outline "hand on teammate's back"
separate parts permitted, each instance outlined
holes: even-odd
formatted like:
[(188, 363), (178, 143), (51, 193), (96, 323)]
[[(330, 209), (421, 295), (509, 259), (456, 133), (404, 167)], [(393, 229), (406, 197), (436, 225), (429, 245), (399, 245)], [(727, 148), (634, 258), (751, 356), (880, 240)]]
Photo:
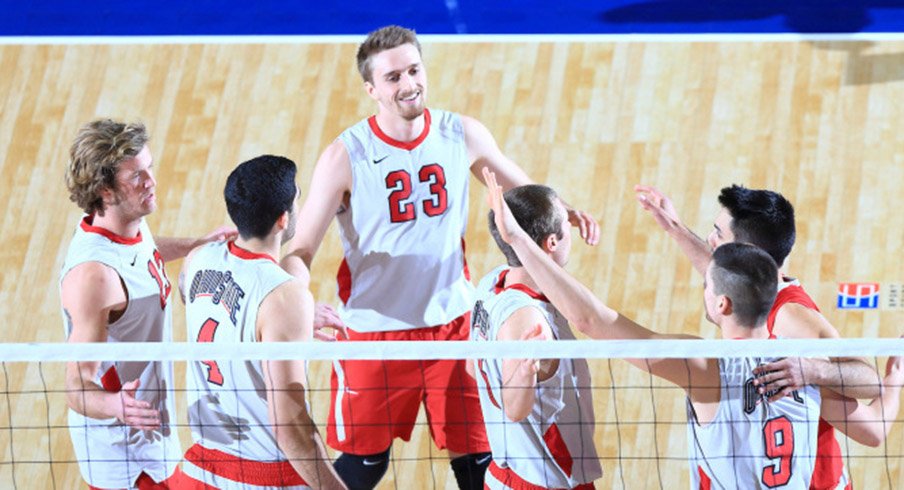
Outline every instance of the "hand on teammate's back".
[(119, 394), (118, 406), (116, 412), (116, 418), (124, 424), (130, 427), (141, 430), (157, 430), (160, 426), (160, 414), (158, 410), (152, 408), (149, 402), (135, 398), (137, 390), (140, 385), (140, 380), (136, 379), (123, 384)]
[(801, 389), (808, 384), (812, 385), (813, 381), (807, 373), (810, 360), (806, 358), (789, 357), (761, 365), (754, 369), (754, 384), (758, 389), (759, 393), (768, 397), (769, 401), (773, 402), (790, 395), (796, 390)]
[(643, 208), (650, 213), (659, 225), (666, 231), (670, 231), (683, 226), (679, 218), (673, 204), (670, 199), (654, 187), (643, 185), (635, 185), (634, 189), (636, 194), (636, 198)]
[(315, 308), (314, 327), (314, 338), (323, 341), (331, 342), (343, 338), (348, 339), (348, 332), (347, 327), (343, 322), (336, 311), (331, 305), (323, 303), (317, 303)]

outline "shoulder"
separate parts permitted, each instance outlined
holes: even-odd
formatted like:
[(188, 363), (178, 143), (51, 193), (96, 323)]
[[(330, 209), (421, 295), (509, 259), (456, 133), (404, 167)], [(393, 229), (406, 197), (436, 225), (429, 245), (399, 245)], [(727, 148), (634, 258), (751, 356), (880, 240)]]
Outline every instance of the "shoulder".
[(119, 275), (112, 267), (100, 262), (90, 261), (75, 265), (63, 278), (61, 284), (61, 300), (64, 307), (68, 309), (81, 307), (92, 308), (92, 305), (100, 309), (116, 304), (126, 299), (122, 281)]
[(548, 336), (550, 328), (548, 320), (541, 310), (533, 305), (525, 305), (513, 309), (507, 317), (502, 322), (496, 336), (498, 340), (517, 340), (521, 338), (524, 333), (539, 325)]
[(834, 338), (839, 336), (837, 330), (816, 310), (807, 305), (796, 302), (786, 302), (779, 307), (775, 319), (774, 333), (779, 336), (790, 338)]

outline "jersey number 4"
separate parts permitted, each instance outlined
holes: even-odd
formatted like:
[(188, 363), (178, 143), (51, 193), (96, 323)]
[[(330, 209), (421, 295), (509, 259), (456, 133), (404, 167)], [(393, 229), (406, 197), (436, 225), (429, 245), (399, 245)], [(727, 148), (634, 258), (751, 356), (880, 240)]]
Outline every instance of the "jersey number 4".
[[(202, 325), (198, 335), (197, 342), (213, 342), (215, 332), (220, 323), (209, 317)], [(208, 372), (207, 381), (214, 384), (221, 386), (223, 385), (224, 379), (221, 371), (215, 361), (202, 361), (208, 368)]]
[(762, 477), (763, 484), (770, 488), (784, 486), (789, 482), (792, 475), (792, 461), (794, 449), (794, 442), (793, 425), (785, 415), (769, 420), (764, 425), (763, 432), (765, 447), (765, 454), (767, 458), (779, 460), (763, 468)]
[[(405, 170), (396, 170), (387, 175), (385, 181), (387, 188), (392, 191), (389, 195), (389, 206), (391, 221), (395, 223), (407, 222), (416, 219), (415, 203), (407, 201), (411, 195), (412, 189), (411, 175)], [(445, 176), (443, 168), (438, 164), (434, 163), (422, 167), (418, 173), (419, 182), (429, 184), (431, 197), (422, 202), (423, 211), (428, 216), (437, 216), (443, 214), (448, 207)]]

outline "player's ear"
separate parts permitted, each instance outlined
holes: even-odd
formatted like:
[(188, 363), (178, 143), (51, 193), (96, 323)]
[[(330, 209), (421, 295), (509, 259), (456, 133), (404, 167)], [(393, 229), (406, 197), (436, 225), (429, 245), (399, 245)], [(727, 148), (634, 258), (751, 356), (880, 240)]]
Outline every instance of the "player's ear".
[(728, 316), (732, 314), (733, 310), (733, 306), (732, 301), (728, 296), (724, 295), (720, 295), (717, 299), (717, 310), (724, 316)]
[(289, 221), (291, 218), (290, 212), (285, 210), (277, 219), (275, 225), (278, 231), (282, 231), (288, 228)]
[(555, 233), (549, 235), (544, 239), (543, 244), (543, 250), (548, 253), (555, 252), (560, 242), (558, 238)]
[(369, 96), (375, 100), (377, 100), (377, 98), (375, 94), (375, 87), (373, 83), (369, 81), (365, 81), (364, 83), (364, 87), (365, 91), (368, 95)]

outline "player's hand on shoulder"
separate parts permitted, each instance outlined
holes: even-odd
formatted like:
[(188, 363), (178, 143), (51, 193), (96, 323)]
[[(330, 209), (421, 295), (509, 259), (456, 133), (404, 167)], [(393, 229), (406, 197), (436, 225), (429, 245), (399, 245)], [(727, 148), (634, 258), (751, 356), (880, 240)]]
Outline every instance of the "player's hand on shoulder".
[(790, 395), (795, 391), (801, 389), (808, 384), (812, 384), (812, 380), (816, 378), (811, 372), (813, 360), (808, 358), (788, 357), (769, 363), (762, 364), (754, 369), (754, 383), (760, 394), (766, 395), (769, 400), (773, 402)]
[(640, 184), (634, 186), (635, 196), (642, 208), (649, 212), (659, 225), (666, 231), (670, 231), (683, 226), (671, 200), (655, 187)]
[(201, 245), (213, 242), (222, 242), (234, 240), (238, 237), (238, 231), (233, 227), (225, 226), (221, 226), (201, 237), (199, 245)]
[[(900, 390), (904, 384), (904, 356), (890, 356), (887, 361), (884, 382), (885, 388), (890, 388)], [(904, 340), (904, 334), (900, 337)]]
[(348, 329), (332, 305), (324, 303), (317, 303), (315, 308), (314, 325), (314, 338), (322, 341), (326, 341), (330, 342), (338, 340), (340, 338), (348, 339)]

